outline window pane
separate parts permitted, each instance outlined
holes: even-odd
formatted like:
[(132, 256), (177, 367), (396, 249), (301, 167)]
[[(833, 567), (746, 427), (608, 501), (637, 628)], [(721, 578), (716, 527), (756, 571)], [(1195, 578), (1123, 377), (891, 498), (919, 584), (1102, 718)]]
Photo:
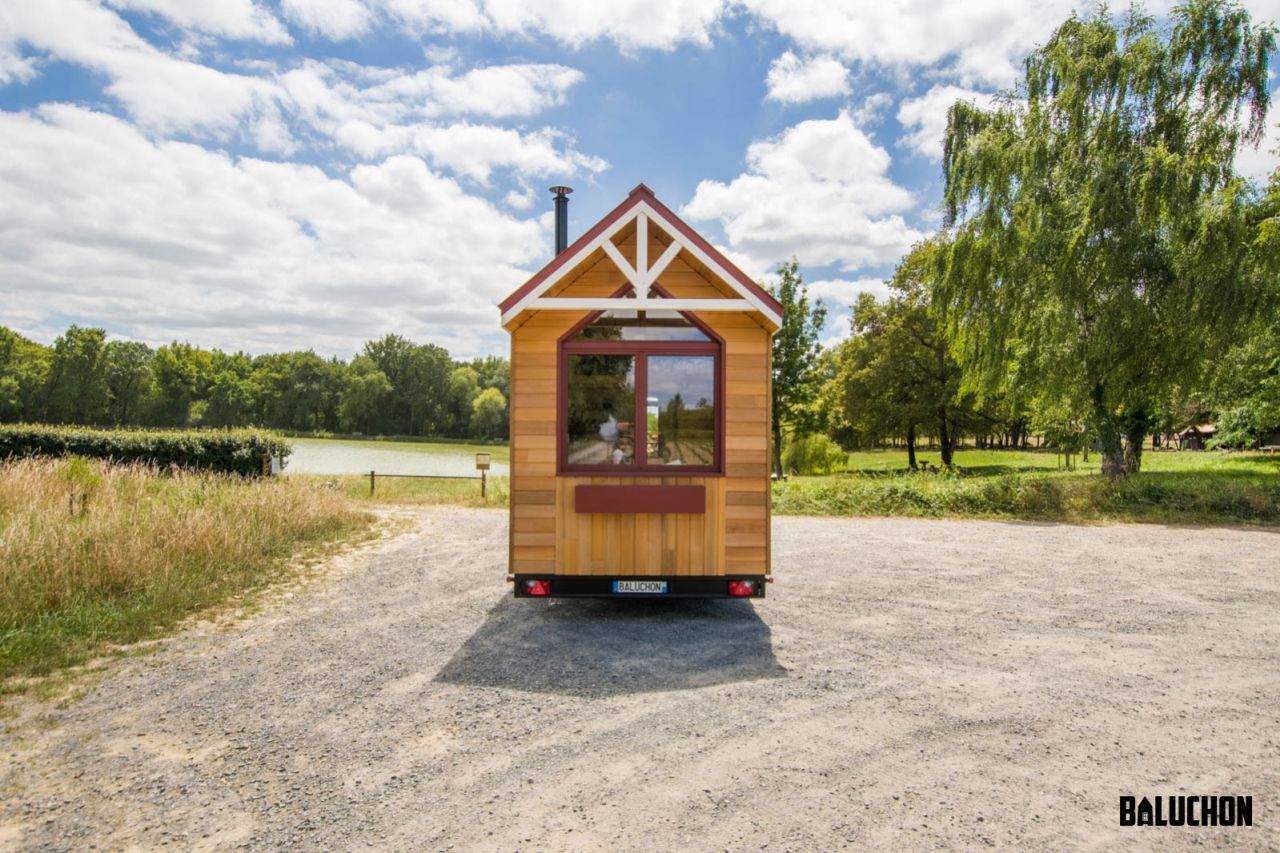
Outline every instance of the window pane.
[(629, 311), (615, 310), (604, 312), (601, 316), (578, 332), (574, 339), (585, 340), (660, 341), (706, 341), (710, 340), (701, 330), (677, 311)]
[(635, 460), (635, 358), (628, 355), (569, 355), (568, 360), (567, 390), (568, 394), (567, 427), (568, 431), (568, 464), (633, 464)]
[(715, 362), (713, 356), (649, 356), (648, 361), (647, 390), (647, 406), (648, 463), (654, 465), (687, 465), (712, 466), (715, 459)]

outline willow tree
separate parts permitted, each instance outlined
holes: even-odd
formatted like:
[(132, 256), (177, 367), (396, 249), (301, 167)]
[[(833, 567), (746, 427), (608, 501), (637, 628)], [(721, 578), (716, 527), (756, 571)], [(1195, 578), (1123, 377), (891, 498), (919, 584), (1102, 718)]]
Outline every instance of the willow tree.
[(988, 388), (1007, 384), (1010, 376), (1035, 384), (1038, 395), (1086, 414), (1102, 451), (1104, 472), (1113, 477), (1138, 470), (1143, 439), (1157, 400), (1174, 384), (1191, 387), (1249, 309), (1258, 283), (1245, 257), (1257, 231), (1250, 217), (1252, 187), (1232, 171), (1238, 146), (1259, 144), (1269, 103), (1268, 64), (1277, 42), (1273, 26), (1255, 26), (1240, 6), (1220, 0), (1197, 0), (1174, 10), (1166, 29), (1138, 10), (1113, 19), (1103, 7), (1084, 17), (1071, 16), (1025, 63), (1025, 80), (990, 110), (960, 101), (949, 110), (944, 152), (946, 249), (941, 255), (935, 298), (964, 361)]

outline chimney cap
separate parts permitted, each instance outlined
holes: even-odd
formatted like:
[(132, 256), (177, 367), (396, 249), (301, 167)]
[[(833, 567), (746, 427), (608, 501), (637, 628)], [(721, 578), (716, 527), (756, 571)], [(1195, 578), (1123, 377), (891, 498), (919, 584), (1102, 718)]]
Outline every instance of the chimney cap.
[(558, 196), (565, 196), (573, 192), (571, 187), (561, 185), (558, 185), (550, 187), (549, 191), (556, 194)]

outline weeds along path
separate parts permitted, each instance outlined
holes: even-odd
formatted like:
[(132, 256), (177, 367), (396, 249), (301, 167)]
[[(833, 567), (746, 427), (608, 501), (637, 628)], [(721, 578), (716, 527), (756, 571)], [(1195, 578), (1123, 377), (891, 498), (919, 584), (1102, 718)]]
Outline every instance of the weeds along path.
[[(1280, 825), (1264, 817), (1280, 797), (1280, 596), (1279, 533), (1262, 529), (1046, 525), (1002, 522), (775, 518), (775, 586), (763, 602), (514, 602), (502, 582), (507, 533), (502, 511), (432, 508), (411, 511), (411, 529), (350, 554), (317, 580), (268, 597), (260, 611), (228, 624), (194, 625), (151, 655), (115, 662), (82, 700), (10, 722), (0, 741), (0, 849), (108, 848), (387, 849), (772, 849), (1016, 847), (1020, 849), (1280, 847)], [(1257, 825), (1250, 829), (1120, 829), (1116, 798), (1121, 794), (1252, 794)]]

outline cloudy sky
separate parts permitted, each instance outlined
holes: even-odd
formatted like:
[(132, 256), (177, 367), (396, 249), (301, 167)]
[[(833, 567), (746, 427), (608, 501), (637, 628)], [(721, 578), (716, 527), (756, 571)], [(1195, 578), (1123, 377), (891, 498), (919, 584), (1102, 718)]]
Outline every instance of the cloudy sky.
[[(255, 353), (300, 348), (349, 357), (363, 341), (392, 331), (445, 345), (456, 357), (506, 352), (495, 304), (548, 259), (552, 237), (548, 185), (572, 184), (571, 235), (580, 233), (643, 181), (754, 276), (764, 278), (780, 259), (798, 256), (808, 282), (833, 307), (832, 334), (844, 333), (849, 302), (863, 288), (879, 293), (897, 258), (938, 223), (940, 141), (947, 107), (955, 98), (983, 99), (1013, 83), (1020, 58), (1072, 10), (1069, 0), (934, 2), (930, 0), (612, 0), (4, 0), (0, 5), (0, 322), (47, 343), (71, 322), (104, 326), (112, 335), (160, 344), (175, 339)], [(1239, 168), (1260, 178), (1277, 166), (1277, 109), (1263, 151), (1242, 153)], [(1280, 19), (1280, 0), (1249, 0), (1255, 19)]]

